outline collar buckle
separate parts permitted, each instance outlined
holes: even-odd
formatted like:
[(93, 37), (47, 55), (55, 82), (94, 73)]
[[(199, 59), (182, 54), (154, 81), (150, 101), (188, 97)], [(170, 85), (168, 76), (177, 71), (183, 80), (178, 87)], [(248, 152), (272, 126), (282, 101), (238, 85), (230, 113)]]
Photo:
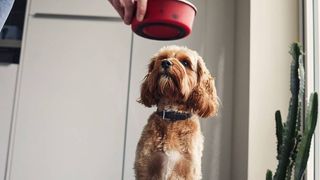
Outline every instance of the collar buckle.
[(165, 119), (166, 110), (163, 110), (162, 113), (162, 118)]

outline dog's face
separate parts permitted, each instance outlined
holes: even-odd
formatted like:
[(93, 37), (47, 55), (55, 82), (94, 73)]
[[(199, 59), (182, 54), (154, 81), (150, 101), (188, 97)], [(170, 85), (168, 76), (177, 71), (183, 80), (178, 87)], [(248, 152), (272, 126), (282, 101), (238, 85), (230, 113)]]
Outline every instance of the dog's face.
[(189, 110), (197, 114), (202, 117), (208, 117), (216, 114), (218, 104), (217, 99), (216, 90), (214, 85), (214, 81), (206, 67), (201, 57), (195, 52), (185, 47), (173, 46), (169, 46), (163, 48), (152, 58), (148, 68), (148, 72), (141, 87), (141, 95), (140, 102), (146, 106), (149, 107), (165, 102), (165, 103), (184, 106), (186, 110)]

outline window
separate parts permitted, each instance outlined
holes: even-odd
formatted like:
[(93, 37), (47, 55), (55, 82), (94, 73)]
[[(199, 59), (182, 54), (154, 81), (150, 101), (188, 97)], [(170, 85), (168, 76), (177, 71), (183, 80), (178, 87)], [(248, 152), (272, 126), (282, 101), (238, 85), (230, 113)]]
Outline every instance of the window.
[[(311, 92), (315, 91), (319, 92), (320, 76), (319, 68), (320, 70), (319, 55), (320, 51), (319, 46), (320, 40), (319, 36), (320, 22), (319, 13), (320, 15), (320, 5), (319, 0), (315, 0), (307, 1), (304, 2), (304, 22), (302, 23), (304, 27), (304, 43), (306, 56), (307, 76), (308, 81), (307, 94), (308, 96)], [(318, 114), (318, 123), (314, 138), (314, 142), (310, 150), (310, 155), (308, 164), (307, 175), (307, 180), (320, 180), (320, 172), (319, 174), (320, 166), (319, 162), (320, 156), (320, 130), (319, 125), (320, 123)]]

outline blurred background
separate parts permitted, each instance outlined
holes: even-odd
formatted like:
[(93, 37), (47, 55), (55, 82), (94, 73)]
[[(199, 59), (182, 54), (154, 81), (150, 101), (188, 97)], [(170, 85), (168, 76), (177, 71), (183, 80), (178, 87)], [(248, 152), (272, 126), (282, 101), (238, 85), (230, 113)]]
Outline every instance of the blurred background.
[(289, 97), (289, 67), (290, 59), (288, 53), (290, 42), (302, 40), (305, 34), (304, 27), (301, 23), (304, 16), (303, 1), (293, 0), (255, 0), (192, 0), (198, 10), (191, 35), (184, 39), (176, 41), (157, 41), (144, 39), (132, 33), (130, 26), (124, 24), (107, 0), (16, 0), (12, 11), (0, 35), (0, 180), (134, 180), (133, 166), (136, 145), (143, 127), (154, 108), (147, 108), (137, 102), (140, 92), (140, 85), (146, 73), (150, 57), (163, 46), (175, 44), (185, 46), (195, 50), (203, 57), (208, 68), (215, 77), (218, 95), (221, 101), (218, 117), (201, 121), (203, 133), (205, 137), (202, 171), (204, 180), (249, 180), (263, 179), (267, 169), (276, 169), (276, 144), (274, 124), (274, 113), (278, 108), (286, 114)]

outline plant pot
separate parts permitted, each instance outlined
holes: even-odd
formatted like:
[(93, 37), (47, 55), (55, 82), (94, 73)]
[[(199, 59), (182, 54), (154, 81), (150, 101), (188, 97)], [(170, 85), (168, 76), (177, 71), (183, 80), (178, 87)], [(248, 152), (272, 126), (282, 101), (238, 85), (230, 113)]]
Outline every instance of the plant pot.
[(146, 14), (143, 21), (139, 22), (136, 18), (133, 19), (132, 24), (132, 30), (137, 34), (143, 37), (156, 40), (174, 40), (182, 38), (187, 36), (191, 33), (192, 29), (193, 22), (197, 11), (196, 7), (191, 3), (185, 0), (149, 0), (147, 6)]

